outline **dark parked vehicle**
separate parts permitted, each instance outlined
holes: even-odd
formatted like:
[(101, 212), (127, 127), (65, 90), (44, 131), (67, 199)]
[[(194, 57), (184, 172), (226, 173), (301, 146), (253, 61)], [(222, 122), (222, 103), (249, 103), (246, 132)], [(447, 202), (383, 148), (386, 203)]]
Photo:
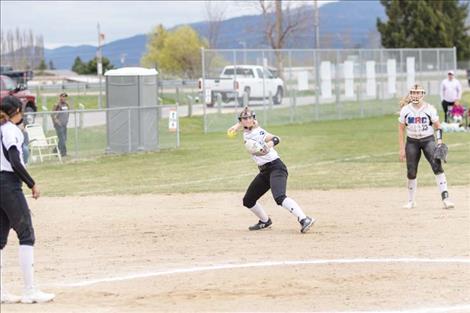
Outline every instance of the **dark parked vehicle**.
[(34, 114), (27, 114), (30, 113), (37, 112), (36, 97), (28, 90), (24, 84), (17, 84), (9, 77), (4, 75), (0, 75), (0, 101), (5, 97), (9, 95), (19, 98), (23, 105), (25, 124), (30, 124), (34, 122)]

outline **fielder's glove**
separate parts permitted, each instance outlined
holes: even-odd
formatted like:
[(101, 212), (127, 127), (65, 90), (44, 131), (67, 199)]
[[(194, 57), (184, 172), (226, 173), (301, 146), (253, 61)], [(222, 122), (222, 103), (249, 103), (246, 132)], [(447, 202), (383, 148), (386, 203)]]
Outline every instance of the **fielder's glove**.
[(263, 156), (270, 152), (270, 147), (268, 146), (266, 142), (260, 142), (259, 145), (259, 150), (254, 153), (252, 153), (256, 156)]
[(434, 152), (434, 159), (438, 159), (445, 162), (446, 163), (447, 161), (448, 149), (447, 145), (442, 143), (436, 146)]

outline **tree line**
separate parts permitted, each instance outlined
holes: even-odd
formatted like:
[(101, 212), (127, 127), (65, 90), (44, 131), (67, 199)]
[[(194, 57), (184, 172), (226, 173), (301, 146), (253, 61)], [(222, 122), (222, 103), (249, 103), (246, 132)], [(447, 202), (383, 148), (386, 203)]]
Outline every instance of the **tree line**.
[(44, 58), (44, 39), (42, 35), (34, 34), (33, 30), (29, 29), (21, 30), (18, 26), (17, 29), (1, 30), (1, 38), (0, 42), (1, 54), (1, 64), (4, 66), (8, 65), (17, 70), (33, 70), (38, 68), (41, 62), (45, 63)]
[[(383, 48), (446, 48), (457, 47), (457, 60), (470, 60), (470, 26), (465, 24), (469, 14), (469, 2), (456, 0), (379, 0), (385, 9), (387, 20), (377, 19), (377, 30), (380, 35), (380, 42)], [(154, 67), (170, 74), (182, 77), (196, 78), (201, 73), (201, 66), (200, 47), (216, 48), (221, 22), (224, 15), (220, 9), (211, 12), (211, 6), (207, 5), (208, 38), (201, 38), (190, 26), (183, 26), (172, 31), (166, 30), (162, 25), (158, 25), (148, 36), (147, 50), (141, 61), (142, 66)], [(271, 48), (277, 50), (285, 48), (289, 40), (295, 40), (297, 34), (307, 28), (309, 19), (314, 17), (307, 16), (302, 8), (292, 8), (292, 2), (279, 0), (260, 0), (256, 1), (243, 1), (245, 5), (257, 6), (263, 17), (263, 28), (255, 31), (262, 32), (266, 41)], [(281, 74), (283, 65), (282, 56), (279, 52), (276, 56), (276, 66)], [(325, 45), (319, 48), (332, 48)], [(363, 10), (367, 9), (366, 3)], [(347, 37), (347, 29), (344, 36)]]
[[(83, 62), (79, 56), (78, 55), (75, 59), (71, 69), (78, 74), (83, 75), (96, 75), (97, 73), (97, 65), (98, 61), (97, 57), (96, 57), (91, 60), (87, 62)], [(115, 67), (111, 64), (109, 59), (105, 57), (102, 57), (102, 61), (103, 73), (106, 71), (114, 68)]]

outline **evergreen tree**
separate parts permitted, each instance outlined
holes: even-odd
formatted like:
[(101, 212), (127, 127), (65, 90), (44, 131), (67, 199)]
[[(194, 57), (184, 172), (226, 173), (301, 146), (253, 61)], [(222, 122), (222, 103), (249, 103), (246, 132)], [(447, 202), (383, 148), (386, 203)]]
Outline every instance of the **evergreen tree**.
[(44, 59), (41, 59), (41, 60), (37, 68), (37, 70), (41, 71), (39, 72), (44, 72), (47, 68), (47, 67), (46, 63)]
[(469, 10), (469, 2), (460, 2), (458, 0), (382, 0), (380, 1), (385, 8), (389, 20), (385, 21), (377, 20), (377, 28), (381, 36), (381, 42), (383, 47), (390, 48), (438, 48), (445, 47), (450, 48), (455, 46), (457, 49), (457, 56), (459, 60), (463, 60), (470, 59), (470, 36), (467, 34), (470, 27), (465, 25)]
[[(84, 74), (97, 75), (97, 66), (98, 60), (96, 56), (95, 58), (89, 61), (86, 65), (86, 73)], [(111, 64), (109, 59), (105, 57), (102, 57), (102, 69), (104, 74), (106, 71), (114, 68), (115, 67)]]
[(73, 71), (78, 74), (84, 74), (84, 72), (86, 69), (86, 65), (84, 64), (79, 56), (77, 56), (74, 61), (74, 63), (72, 67), (72, 71)]

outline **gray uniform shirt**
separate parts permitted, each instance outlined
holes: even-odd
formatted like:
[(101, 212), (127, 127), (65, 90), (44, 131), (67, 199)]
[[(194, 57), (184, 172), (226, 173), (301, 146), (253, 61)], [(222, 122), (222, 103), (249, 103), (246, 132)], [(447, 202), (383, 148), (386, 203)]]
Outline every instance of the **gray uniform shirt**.
[(66, 126), (68, 122), (69, 118), (69, 106), (66, 102), (62, 103), (60, 102), (54, 107), (54, 111), (58, 113), (54, 113), (54, 125), (61, 126)]

